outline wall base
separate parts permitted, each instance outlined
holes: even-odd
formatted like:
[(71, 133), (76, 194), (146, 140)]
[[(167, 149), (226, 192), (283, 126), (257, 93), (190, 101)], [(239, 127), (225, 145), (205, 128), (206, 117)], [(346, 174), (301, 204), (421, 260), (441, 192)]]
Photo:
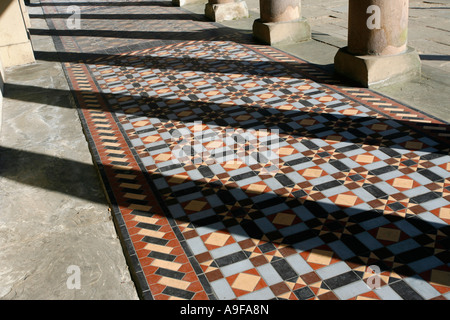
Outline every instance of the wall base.
[(6, 68), (19, 65), (27, 64), (35, 62), (34, 54), (31, 42), (27, 41), (28, 42), (18, 43), (12, 44), (0, 47), (0, 57), (2, 61), (3, 67)]

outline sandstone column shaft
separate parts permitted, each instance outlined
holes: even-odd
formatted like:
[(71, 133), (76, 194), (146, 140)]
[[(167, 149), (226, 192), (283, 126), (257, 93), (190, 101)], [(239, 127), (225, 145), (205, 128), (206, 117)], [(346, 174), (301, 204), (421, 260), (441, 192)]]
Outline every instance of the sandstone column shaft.
[(397, 54), (405, 51), (407, 47), (408, 19), (408, 8), (409, 0), (349, 0), (349, 6), (348, 39), (348, 51), (353, 54), (360, 55), (386, 55)]
[(272, 45), (277, 44), (287, 44), (300, 42), (310, 40), (311, 36), (311, 33), (309, 25), (305, 19), (301, 17), (301, 0), (259, 0), (260, 6), (260, 19), (255, 20), (253, 27), (253, 35), (258, 39), (265, 43)]
[(301, 18), (301, 0), (260, 0), (260, 11), (261, 21), (265, 23), (268, 22), (285, 22), (295, 20)]
[(420, 59), (417, 51), (407, 45), (408, 27), (408, 14), (409, 0), (349, 0), (348, 44), (346, 48), (341, 48), (335, 56), (335, 71), (340, 74), (357, 82), (366, 87), (377, 87), (411, 79), (420, 75), (421, 67)]
[(29, 18), (24, 16), (24, 12), (21, 7), (22, 2), (15, 0), (4, 0), (0, 2), (0, 55), (4, 69), (5, 68), (12, 66), (35, 62), (32, 46), (29, 37), (26, 22)]

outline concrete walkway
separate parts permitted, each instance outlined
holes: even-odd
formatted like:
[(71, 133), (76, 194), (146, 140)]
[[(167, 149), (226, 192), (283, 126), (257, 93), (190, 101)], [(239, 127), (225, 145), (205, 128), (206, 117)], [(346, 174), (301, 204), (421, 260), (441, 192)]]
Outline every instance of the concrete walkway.
[[(353, 298), (414, 299), (449, 298), (447, 265), (442, 264), (446, 257), (438, 248), (433, 255), (427, 255), (428, 236), (445, 244), (437, 230), (449, 231), (445, 223), (427, 211), (417, 211), (426, 222), (420, 223), (410, 217), (390, 220), (363, 218), (358, 210), (350, 215), (359, 219), (356, 227), (346, 226), (355, 233), (350, 242), (364, 245), (360, 246), (338, 241), (333, 242), (321, 233), (332, 237), (324, 226), (319, 237), (296, 242), (305, 229), (298, 221), (300, 217), (312, 225), (310, 232), (316, 232), (318, 221), (330, 223), (343, 217), (330, 215), (307, 220), (305, 211), (300, 209), (295, 220), (291, 212), (275, 216), (263, 193), (255, 207), (267, 206), (262, 210), (267, 217), (252, 216), (262, 230), (280, 229), (288, 242), (270, 241), (248, 217), (217, 216), (228, 219), (229, 234), (216, 229), (219, 223), (200, 219), (206, 196), (211, 204), (235, 196), (236, 213), (257, 193), (262, 183), (252, 183), (241, 190), (235, 186), (224, 192), (210, 188), (218, 195), (205, 194), (196, 200), (199, 186), (203, 193), (204, 181), (200, 170), (188, 171), (192, 178), (195, 171), (200, 180), (184, 185), (182, 175), (164, 176), (155, 172), (153, 178), (162, 184), (157, 186), (175, 219), (163, 220), (164, 208), (159, 211), (157, 202), (148, 211), (139, 193), (133, 194), (137, 184), (127, 183), (127, 196), (134, 196), (132, 203), (117, 197), (123, 220), (119, 230), (115, 229), (106, 195), (120, 195), (118, 190), (104, 192), (99, 173), (110, 173), (111, 182), (118, 167), (122, 167), (121, 179), (143, 174), (141, 169), (129, 169), (130, 163), (109, 165), (110, 158), (99, 161), (101, 149), (92, 135), (97, 133), (95, 124), (87, 125), (89, 112), (101, 118), (104, 114), (81, 104), (83, 95), (93, 93), (83, 88), (89, 81), (77, 79), (77, 62), (63, 64), (74, 76), (68, 79), (58, 58), (72, 58), (79, 48), (84, 58), (100, 59), (96, 52), (109, 50), (114, 63), (121, 64), (120, 53), (111, 45), (115, 42), (123, 51), (126, 44), (140, 57), (159, 55), (150, 48), (164, 45), (175, 57), (179, 34), (189, 22), (184, 13), (203, 14), (204, 5), (190, 5), (181, 10), (168, 7), (161, 0), (161, 15), (167, 11), (180, 19), (165, 24), (138, 26), (137, 35), (144, 36), (146, 40), (125, 36), (126, 22), (120, 21), (106, 27), (103, 20), (89, 20), (91, 30), (116, 32), (92, 42), (92, 34), (77, 33), (77, 47), (65, 42), (67, 51), (56, 55), (51, 34), (71, 39), (70, 31), (58, 26), (49, 28), (38, 0), (32, 0), (29, 12), (32, 18), (32, 42), (38, 57), (36, 64), (7, 69), (1, 138), (0, 181), (2, 208), (0, 215), (0, 299), (95, 299), (190, 298), (194, 297), (228, 299), (237, 298)], [(450, 121), (448, 110), (448, 27), (445, 12), (434, 8), (447, 5), (411, 0), (411, 45), (416, 47), (424, 58), (424, 76), (414, 81), (380, 89), (380, 92), (443, 120)], [(279, 48), (330, 71), (336, 49), (345, 45), (346, 0), (322, 1), (304, 0), (304, 14), (312, 24), (314, 40), (300, 45), (285, 46)], [(369, 259), (368, 248), (378, 255), (387, 246), (394, 252), (382, 262), (396, 261), (402, 268), (386, 270), (383, 289), (374, 294), (366, 287), (367, 275), (353, 259)], [(414, 191), (411, 196), (419, 199), (426, 187), (448, 196), (444, 188), (449, 182), (440, 148), (438, 153), (425, 153), (426, 164), (437, 170), (414, 176)], [(327, 204), (339, 203), (342, 210), (355, 198), (354, 191), (363, 203), (353, 203), (361, 208), (373, 199), (374, 195), (346, 188), (357, 183), (340, 177), (345, 194), (343, 200), (323, 186)], [(147, 154), (138, 140), (146, 140), (146, 148), (153, 142), (146, 133), (125, 136), (138, 164), (149, 168), (165, 154)], [(119, 120), (109, 120), (112, 124), (122, 126), (122, 133), (141, 126), (132, 111), (114, 109)], [(259, 16), (256, 0), (247, 0), (251, 14), (250, 18), (222, 23), (248, 34), (254, 19)], [(358, 173), (371, 183), (386, 186), (388, 194), (393, 196), (392, 182), (378, 181), (364, 169)], [(103, 86), (96, 88), (108, 97), (108, 81), (100, 76), (103, 70), (92, 62), (92, 71)], [(389, 161), (378, 147), (389, 153), (390, 144), (384, 141), (365, 151)], [(291, 172), (278, 180), (273, 178), (265, 180), (271, 192), (289, 177), (294, 180), (300, 177)], [(320, 193), (309, 184), (307, 205), (318, 210), (313, 199)], [(409, 240), (404, 246), (389, 247), (397, 234)], [(99, 10), (105, 14), (119, 14), (118, 9), (92, 6), (89, 10)], [(71, 91), (78, 97), (84, 116), (82, 124)], [(439, 177), (433, 187), (428, 179), (434, 173), (444, 175), (446, 185)], [(134, 74), (118, 67), (112, 71), (121, 73), (121, 81)], [(414, 250), (425, 256), (426, 261), (417, 261), (408, 254)], [(125, 258), (131, 255), (144, 267), (136, 271), (135, 259), (128, 266)], [(131, 236), (121, 244), (117, 235), (125, 229)], [(432, 211), (440, 210), (435, 201), (448, 205), (443, 196), (433, 202)], [(319, 163), (326, 152), (316, 152), (310, 157)], [(214, 27), (203, 22), (206, 35), (215, 33)], [(124, 55), (125, 65), (134, 65), (133, 55)], [(404, 270), (410, 267), (420, 274), (419, 280)], [(103, 142), (113, 148), (122, 148), (107, 139)], [(162, 59), (160, 63), (171, 69), (171, 61)], [(160, 32), (172, 35), (174, 39), (163, 39)], [(420, 152), (415, 156), (402, 152), (418, 162)], [(155, 238), (164, 231), (172, 235)], [(165, 117), (164, 110), (153, 118)], [(75, 289), (78, 271), (80, 287)], [(399, 163), (395, 170), (405, 170)], [(433, 267), (434, 275), (426, 274)], [(317, 241), (326, 245), (315, 247)], [(181, 203), (184, 209), (175, 211)], [(274, 202), (281, 205), (279, 196)], [(103, 166), (98, 171), (94, 164)], [(392, 210), (385, 216), (393, 217)], [(122, 136), (116, 133), (112, 140)]]
[[(86, 141), (69, 87), (60, 62), (44, 61), (38, 59), (35, 64), (7, 69), (6, 78), (0, 153), (0, 193), (2, 208), (0, 212), (0, 299), (10, 300), (17, 299), (21, 300), (50, 299), (62, 300), (85, 299), (93, 300), (104, 299), (138, 299), (137, 293), (131, 278), (104, 193)], [(32, 36), (33, 47), (37, 51), (56, 52), (51, 37)], [(47, 29), (45, 19), (31, 19), (32, 27)], [(29, 7), (29, 14), (42, 14), (41, 7)], [(79, 286), (75, 275), (79, 270)]]

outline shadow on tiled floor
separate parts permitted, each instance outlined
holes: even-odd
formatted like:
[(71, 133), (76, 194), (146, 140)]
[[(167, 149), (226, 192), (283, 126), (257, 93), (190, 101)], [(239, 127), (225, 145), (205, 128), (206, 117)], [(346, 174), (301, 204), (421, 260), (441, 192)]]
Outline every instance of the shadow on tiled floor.
[[(53, 60), (58, 58), (63, 63), (93, 156), (112, 207), (115, 220), (142, 297), (157, 299), (181, 298), (190, 299), (340, 299), (363, 298), (388, 299), (447, 299), (448, 290), (450, 183), (447, 124), (371, 91), (354, 87), (311, 65), (277, 50), (248, 41), (248, 35), (239, 36), (209, 22), (188, 20), (181, 9), (169, 6), (163, 1), (143, 2), (161, 14), (182, 14), (185, 20), (177, 24), (172, 20), (120, 21), (85, 20), (82, 30), (68, 30), (59, 16), (69, 3), (43, 1), (50, 30), (30, 29), (32, 36), (53, 36), (59, 55), (38, 52), (37, 58)], [(1, 174), (7, 177), (21, 161), (48, 163), (56, 160), (40, 154), (2, 148), (7, 160)], [(106, 14), (126, 14), (121, 10), (130, 7), (130, 13), (141, 14), (142, 8), (115, 2), (102, 7), (102, 3), (77, 2), (88, 10)], [(19, 93), (25, 89), (50, 94), (51, 90), (7, 84), (5, 93), (17, 99), (33, 99), (32, 95), (21, 98)], [(59, 184), (57, 177), (54, 183), (42, 187), (62, 192), (72, 192)], [(58, 159), (81, 171), (88, 166), (68, 159)], [(39, 186), (39, 181), (24, 175), (22, 183)], [(376, 290), (370, 286), (372, 280), (378, 281)]]

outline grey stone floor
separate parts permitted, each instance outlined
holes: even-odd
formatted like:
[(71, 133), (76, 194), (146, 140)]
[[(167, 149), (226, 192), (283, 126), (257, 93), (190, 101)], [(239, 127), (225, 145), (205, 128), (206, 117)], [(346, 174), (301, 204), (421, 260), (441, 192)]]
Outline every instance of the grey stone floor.
[[(3, 106), (3, 119), (0, 144), (0, 300), (54, 300), (71, 300), (86, 299), (93, 300), (138, 299), (122, 250), (96, 170), (93, 165), (77, 112), (71, 99), (69, 88), (60, 63), (36, 60), (36, 63), (7, 69)], [(34, 49), (44, 51), (54, 51), (53, 41), (48, 37), (32, 36)], [(66, 284), (76, 284), (76, 274), (69, 267), (78, 266), (80, 288), (72, 288)], [(32, 19), (32, 27), (46, 28), (45, 20)], [(40, 9), (34, 7), (29, 9), (30, 13)]]
[[(68, 93), (68, 85), (60, 64), (46, 61), (38, 61), (34, 64), (7, 69), (0, 142), (0, 196), (2, 207), (0, 214), (0, 299), (138, 299), (109, 211), (108, 206), (88, 149), (78, 116)], [(445, 120), (450, 121), (448, 109), (449, 93), (450, 52), (449, 41), (450, 23), (447, 17), (450, 4), (450, 0), (423, 1), (411, 0), (410, 27), (410, 45), (416, 48), (422, 56), (423, 75), (420, 79), (380, 89), (385, 94)], [(339, 47), (346, 46), (346, 34), (347, 0), (303, 0), (303, 15), (308, 18), (313, 30), (313, 40), (302, 44), (280, 47), (280, 49), (327, 68), (332, 68), (333, 57)], [(248, 32), (255, 18), (259, 17), (258, 0), (247, 0), (251, 15), (245, 20), (223, 22), (228, 26)], [(69, 266), (79, 266), (81, 284), (80, 289), (69, 289), (66, 284), (71, 274), (67, 273)], [(50, 37), (37, 35), (32, 37), (34, 49), (42, 51), (54, 51)], [(185, 6), (187, 10), (203, 13), (204, 4)], [(46, 28), (45, 20), (32, 18), (32, 25), (37, 28)], [(38, 13), (39, 7), (29, 8), (30, 13)], [(50, 96), (39, 88), (46, 88)]]

